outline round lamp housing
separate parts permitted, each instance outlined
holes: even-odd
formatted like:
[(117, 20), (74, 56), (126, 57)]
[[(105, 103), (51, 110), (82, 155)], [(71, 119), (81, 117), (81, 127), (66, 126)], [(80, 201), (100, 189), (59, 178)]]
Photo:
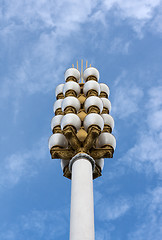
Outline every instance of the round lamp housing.
[(106, 94), (106, 97), (109, 97), (110, 93), (110, 90), (108, 86), (104, 83), (100, 83), (100, 92), (101, 94), (104, 93)]
[(100, 87), (99, 83), (93, 80), (91, 80), (85, 83), (83, 88), (83, 92), (85, 96), (87, 95), (89, 91), (95, 91), (97, 94), (98, 96), (100, 93)]
[(53, 109), (54, 113), (55, 113), (57, 109), (61, 109), (61, 107), (63, 99), (60, 99), (56, 100), (53, 106)]
[(114, 127), (114, 120), (112, 116), (108, 114), (101, 114), (102, 117), (104, 121), (104, 125), (106, 125), (110, 126), (113, 131)]
[(96, 81), (99, 81), (99, 72), (96, 68), (92, 67), (90, 67), (86, 69), (83, 74), (83, 79), (84, 77), (85, 82), (89, 80), (88, 78), (91, 76), (95, 77)]
[(111, 110), (111, 103), (109, 99), (105, 98), (99, 98), (101, 99), (103, 104), (103, 108), (108, 110), (108, 114)]
[(77, 132), (80, 128), (81, 126), (81, 121), (79, 117), (75, 114), (71, 113), (64, 115), (61, 121), (61, 127), (62, 131), (66, 126), (73, 126)]
[(57, 126), (60, 126), (62, 117), (64, 116), (62, 115), (57, 115), (53, 117), (51, 121), (51, 129), (53, 132), (53, 128)]
[(64, 85), (63, 92), (64, 96), (66, 96), (66, 93), (71, 90), (75, 92), (76, 94), (76, 96), (78, 96), (80, 92), (80, 88), (79, 84), (73, 81), (68, 81), (70, 82), (66, 82)]
[(56, 97), (57, 99), (58, 95), (63, 94), (63, 90), (64, 84), (60, 84), (56, 87), (55, 92)]
[(83, 124), (85, 130), (87, 131), (89, 127), (94, 125), (99, 127), (101, 130), (102, 131), (104, 126), (104, 122), (102, 117), (98, 114), (94, 113), (92, 113), (88, 114), (84, 119)]
[(115, 150), (116, 146), (116, 141), (115, 137), (110, 133), (104, 132), (100, 134), (96, 142), (96, 145), (98, 148), (103, 147), (109, 145)]
[(69, 77), (73, 77), (76, 81), (77, 82), (79, 82), (80, 77), (80, 73), (79, 70), (78, 70), (75, 68), (70, 68), (66, 70), (65, 73), (65, 81), (67, 81)]
[(68, 97), (67, 97), (63, 99), (61, 107), (62, 107), (62, 111), (66, 111), (64, 110), (68, 107), (73, 107), (76, 111), (77, 113), (80, 109), (80, 102), (76, 97), (70, 96)]
[(88, 109), (92, 106), (94, 106), (98, 108), (99, 109), (99, 113), (101, 113), (103, 109), (103, 103), (101, 99), (102, 98), (100, 98), (96, 96), (90, 96), (92, 97), (88, 97), (85, 102), (84, 105), (85, 111), (88, 112)]
[(60, 133), (56, 133), (52, 135), (51, 136), (49, 139), (48, 144), (50, 151), (51, 149), (51, 148), (55, 146), (56, 147), (66, 148), (68, 146), (68, 142), (64, 135)]

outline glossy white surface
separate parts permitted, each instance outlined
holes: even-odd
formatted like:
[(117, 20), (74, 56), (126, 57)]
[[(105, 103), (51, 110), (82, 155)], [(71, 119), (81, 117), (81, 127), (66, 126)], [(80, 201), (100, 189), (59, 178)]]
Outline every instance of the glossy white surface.
[(65, 167), (66, 166), (69, 164), (69, 160), (65, 160), (61, 159), (61, 167), (63, 171)]
[(110, 90), (108, 86), (104, 83), (100, 83), (100, 91), (103, 92), (107, 93), (107, 94), (109, 98), (110, 92)]
[(56, 98), (58, 94), (63, 93), (63, 90), (64, 84), (60, 84), (56, 87), (55, 92)]
[(102, 112), (103, 108), (103, 103), (101, 99), (102, 98), (100, 98), (96, 96), (90, 96), (92, 97), (88, 97), (85, 102), (84, 105), (84, 107), (87, 113), (87, 111), (90, 106), (97, 106), (100, 110), (100, 114)]
[(113, 131), (114, 127), (114, 120), (112, 116), (108, 114), (101, 114), (102, 117), (104, 121), (104, 125), (105, 124), (110, 126)]
[(52, 135), (51, 136), (49, 139), (48, 144), (50, 150), (53, 146), (58, 146), (66, 148), (68, 145), (68, 143), (64, 135), (60, 133), (56, 133)]
[(104, 145), (108, 145), (112, 146), (115, 151), (116, 145), (116, 140), (115, 138), (112, 134), (104, 132), (105, 133), (101, 133), (98, 138), (96, 142), (96, 146), (99, 147), (103, 147)]
[(105, 98), (101, 98), (101, 99), (103, 103), (103, 107), (107, 108), (109, 111), (110, 113), (111, 109), (111, 101), (110, 103), (109, 99)]
[(64, 84), (63, 93), (65, 97), (65, 93), (69, 90), (74, 90), (77, 94), (78, 96), (80, 92), (80, 88), (79, 84), (73, 81), (70, 81)]
[(89, 81), (84, 84), (83, 91), (85, 95), (86, 95), (89, 90), (93, 89), (97, 91), (99, 96), (100, 92), (100, 87), (99, 83), (93, 80), (91, 80)]
[(96, 68), (92, 67), (87, 68), (85, 71), (84, 70), (83, 77), (86, 82), (87, 77), (91, 76), (91, 75), (96, 77), (98, 82), (99, 80), (99, 72)]
[(92, 114), (88, 114), (84, 119), (84, 120), (83, 124), (86, 131), (87, 131), (88, 128), (92, 125), (96, 125), (100, 127), (101, 131), (103, 130), (104, 124), (103, 118), (98, 114), (94, 113), (90, 113)]
[(93, 240), (95, 239), (94, 228), (94, 213), (93, 192), (93, 187), (92, 170), (92, 166), (91, 162), (86, 160), (87, 159), (82, 158), (75, 161), (72, 166), (72, 170), (71, 191), (71, 199), (70, 220), (70, 240)]
[(80, 102), (76, 97), (70, 96), (65, 98), (64, 98), (62, 102), (62, 106), (61, 104), (62, 111), (64, 111), (66, 107), (71, 106), (75, 108), (77, 112), (80, 110)]
[(79, 130), (81, 126), (81, 121), (79, 117), (75, 114), (71, 113), (64, 115), (61, 121), (61, 129), (63, 130), (65, 126), (70, 125), (74, 126), (76, 130)]
[(55, 114), (55, 111), (59, 108), (61, 108), (62, 103), (63, 99), (59, 99), (57, 100), (56, 100), (53, 106), (53, 110)]
[(77, 80), (79, 83), (80, 75), (79, 69), (78, 71), (76, 68), (75, 68), (70, 68), (66, 70), (65, 75), (65, 82), (67, 78), (71, 76), (74, 76)]
[(54, 116), (51, 121), (51, 129), (52, 131), (54, 127), (59, 126), (60, 126), (62, 117), (64, 116), (62, 115), (56, 115), (58, 116)]
[(95, 161), (97, 165), (101, 168), (101, 172), (103, 170), (104, 164), (104, 158), (100, 158), (102, 159), (96, 159)]

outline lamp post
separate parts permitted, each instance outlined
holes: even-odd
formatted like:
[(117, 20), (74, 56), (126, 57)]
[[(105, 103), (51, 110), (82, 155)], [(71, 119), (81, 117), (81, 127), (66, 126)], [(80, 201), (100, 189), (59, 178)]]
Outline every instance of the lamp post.
[[(71, 187), (71, 200), (70, 223), (70, 240), (94, 240), (94, 214), (93, 191), (93, 180), (101, 175), (104, 163), (104, 158), (112, 158), (116, 145), (115, 137), (111, 133), (114, 127), (114, 121), (109, 113), (111, 109), (111, 104), (108, 98), (109, 96), (109, 89), (107, 85), (103, 83), (98, 83), (99, 79), (99, 73), (97, 69), (93, 67), (89, 67), (85, 69), (84, 73), (73, 67), (66, 70), (65, 75), (65, 84), (61, 84), (56, 87), (56, 101), (53, 108), (55, 115), (52, 119), (51, 126), (53, 133), (49, 140), (49, 147), (52, 159), (61, 159), (61, 165), (64, 176), (72, 180)], [(83, 78), (80, 84), (80, 75), (83, 76), (85, 83), (83, 83)]]

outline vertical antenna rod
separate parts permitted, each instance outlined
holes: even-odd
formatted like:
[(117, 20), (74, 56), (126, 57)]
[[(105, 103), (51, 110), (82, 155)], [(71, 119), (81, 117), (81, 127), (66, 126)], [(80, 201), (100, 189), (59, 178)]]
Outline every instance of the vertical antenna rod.
[(81, 61), (81, 83), (83, 83), (83, 58)]

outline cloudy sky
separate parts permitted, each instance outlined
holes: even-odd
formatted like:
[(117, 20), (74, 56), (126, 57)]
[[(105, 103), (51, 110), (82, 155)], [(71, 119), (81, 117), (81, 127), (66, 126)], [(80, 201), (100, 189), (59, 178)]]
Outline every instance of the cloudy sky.
[(0, 240), (69, 240), (70, 190), (70, 180), (63, 178), (59, 160), (51, 160), (48, 148), (48, 139), (51, 134), (50, 124), (53, 113), (52, 107), (55, 100), (55, 86), (64, 82), (64, 71), (78, 60), (86, 60), (100, 71), (100, 81), (109, 85), (111, 93), (110, 98), (112, 105), (111, 115), (115, 118), (115, 127), (114, 134), (117, 140), (117, 147), (113, 159), (106, 159), (102, 177), (94, 181), (95, 217), (95, 224), (96, 240), (162, 240), (162, 161), (162, 45), (162, 0), (84, 0), (80, 1), (68, 0), (0, 0), (0, 109), (1, 113), (0, 124), (0, 231)]

